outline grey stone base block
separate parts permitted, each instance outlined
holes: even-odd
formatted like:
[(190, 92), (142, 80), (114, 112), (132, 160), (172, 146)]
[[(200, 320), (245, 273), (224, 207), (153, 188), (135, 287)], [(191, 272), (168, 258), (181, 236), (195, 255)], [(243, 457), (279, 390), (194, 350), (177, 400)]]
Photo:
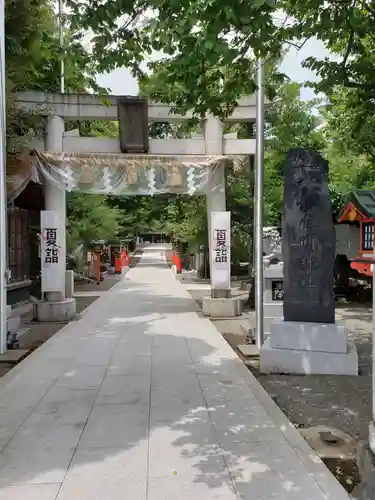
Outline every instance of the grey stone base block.
[(245, 357), (258, 357), (259, 355), (259, 349), (256, 345), (252, 345), (245, 344), (241, 345), (237, 345), (237, 347), (241, 354)]
[(212, 288), (211, 291), (211, 298), (216, 299), (226, 299), (231, 298), (231, 289), (218, 289)]
[(264, 316), (267, 317), (278, 318), (283, 317), (283, 303), (281, 300), (280, 302), (276, 302), (270, 303), (265, 302), (263, 308), (264, 306)]
[(275, 321), (275, 317), (267, 317), (265, 316), (263, 320), (263, 326), (265, 334), (270, 335), (271, 330), (271, 326), (274, 321)]
[(33, 312), (34, 320), (41, 322), (64, 322), (69, 321), (75, 318), (76, 314), (76, 301), (73, 297), (59, 302), (43, 301), (38, 302), (33, 305)]
[(356, 347), (353, 341), (348, 341), (348, 352), (344, 354), (342, 353), (336, 353), (290, 349), (279, 349), (271, 347), (271, 338), (268, 338), (260, 349), (260, 369), (261, 373), (276, 373), (313, 375), (358, 375), (358, 357)]
[(203, 297), (203, 312), (205, 316), (216, 318), (220, 318), (235, 317), (241, 315), (242, 302), (237, 298), (217, 298)]
[(311, 323), (309, 322), (303, 323), (291, 321), (284, 321), (283, 318), (277, 318), (272, 323), (270, 328), (271, 334), (271, 347), (279, 349), (290, 349), (327, 352), (344, 354), (348, 352), (347, 339), (347, 332), (345, 327), (334, 324)]
[(264, 267), (263, 274), (264, 279), (282, 280), (284, 275), (283, 270), (283, 262), (279, 262), (278, 264), (273, 264), (267, 267)]

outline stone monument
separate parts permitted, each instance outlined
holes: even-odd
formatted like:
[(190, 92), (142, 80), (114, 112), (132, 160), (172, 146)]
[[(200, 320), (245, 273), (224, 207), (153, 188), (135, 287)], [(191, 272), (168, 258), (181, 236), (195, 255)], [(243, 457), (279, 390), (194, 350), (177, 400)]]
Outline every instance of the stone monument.
[(273, 321), (270, 329), (271, 335), (260, 349), (260, 368), (263, 373), (275, 372), (284, 373), (317, 374), (358, 374), (358, 357), (354, 343), (348, 341), (346, 328), (335, 324), (335, 311), (333, 291), (334, 278), (335, 234), (332, 220), (331, 203), (328, 187), (328, 162), (317, 153), (306, 149), (292, 149), (287, 154), (284, 170), (284, 214), (283, 227), (284, 317)]
[(312, 151), (302, 150), (292, 150), (287, 155), (285, 167), (284, 202), (284, 218), (283, 237), (285, 282), (284, 317), (285, 321), (295, 321), (323, 323), (335, 323), (335, 311), (333, 289), (334, 281), (335, 235), (332, 217), (331, 201), (328, 186), (328, 162)]

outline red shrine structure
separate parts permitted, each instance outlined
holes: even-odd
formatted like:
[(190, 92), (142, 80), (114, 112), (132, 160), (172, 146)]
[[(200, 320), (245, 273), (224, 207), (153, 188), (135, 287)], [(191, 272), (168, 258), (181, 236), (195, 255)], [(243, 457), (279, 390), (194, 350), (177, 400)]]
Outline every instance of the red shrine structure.
[(350, 258), (351, 264), (351, 268), (363, 275), (368, 276), (372, 276), (372, 266), (375, 262), (374, 255), (374, 233), (375, 211), (375, 191), (372, 190), (354, 191), (349, 194), (345, 204), (338, 217), (337, 224), (349, 224), (353, 230), (354, 241), (348, 241), (348, 245), (358, 246), (357, 255), (355, 258)]

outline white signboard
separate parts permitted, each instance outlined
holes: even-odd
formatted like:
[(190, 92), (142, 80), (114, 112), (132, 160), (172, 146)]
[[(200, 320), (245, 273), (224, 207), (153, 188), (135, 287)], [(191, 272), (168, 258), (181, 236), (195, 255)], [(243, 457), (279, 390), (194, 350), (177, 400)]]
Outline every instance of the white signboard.
[(231, 289), (231, 275), (230, 271), (231, 265), (231, 257), (230, 253), (231, 245), (231, 213), (228, 211), (211, 212), (211, 233), (210, 237), (211, 241), (211, 287), (215, 289)]
[(61, 228), (57, 211), (41, 211), (41, 231), (40, 235), (41, 247), (41, 267), (42, 293), (49, 292), (61, 292), (63, 295), (65, 291), (65, 256), (62, 247), (62, 239), (64, 235), (65, 228)]

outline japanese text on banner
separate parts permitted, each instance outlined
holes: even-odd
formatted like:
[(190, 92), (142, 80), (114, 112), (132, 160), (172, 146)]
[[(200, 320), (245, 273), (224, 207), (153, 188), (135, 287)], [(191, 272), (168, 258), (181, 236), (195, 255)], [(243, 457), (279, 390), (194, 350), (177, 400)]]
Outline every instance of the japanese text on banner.
[(45, 256), (44, 256), (46, 264), (57, 264), (59, 261), (59, 250), (57, 240), (57, 228), (46, 228), (45, 231)]
[(230, 247), (231, 249), (230, 215), (230, 211), (222, 211), (218, 212), (212, 212), (211, 217), (211, 287), (219, 289), (230, 289)]

